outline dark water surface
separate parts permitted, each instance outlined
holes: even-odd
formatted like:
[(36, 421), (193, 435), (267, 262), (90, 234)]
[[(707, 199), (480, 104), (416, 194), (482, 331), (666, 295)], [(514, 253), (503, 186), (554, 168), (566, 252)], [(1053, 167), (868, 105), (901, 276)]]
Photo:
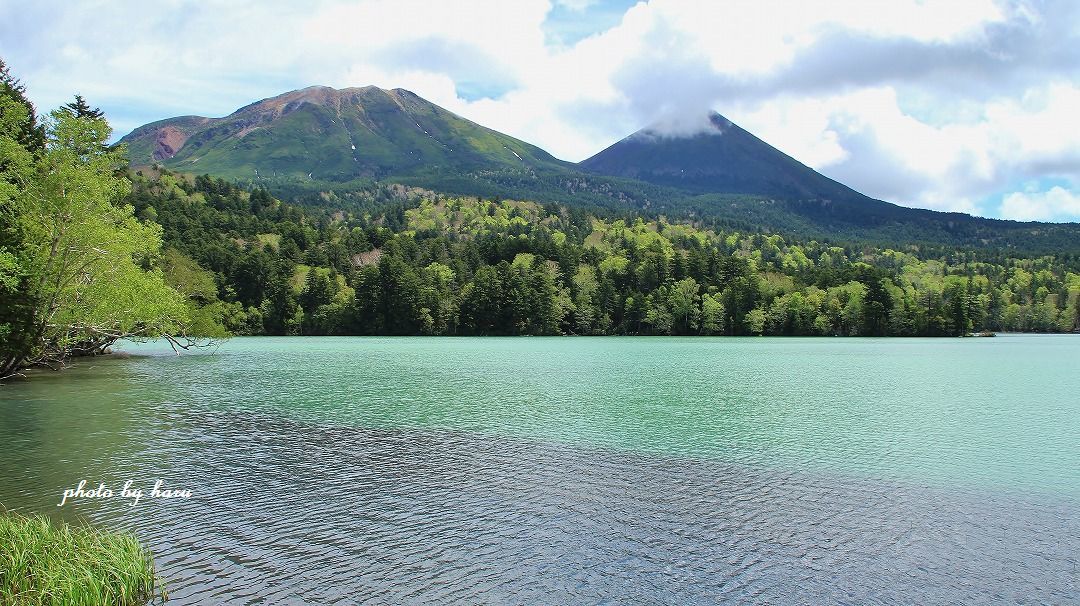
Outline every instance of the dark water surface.
[[(170, 356), (159, 346), (127, 346), (133, 358), (84, 361), (74, 369), (0, 387), (0, 505), (133, 530), (151, 546), (175, 604), (542, 603), (757, 603), (784, 604), (849, 603), (1077, 603), (1080, 570), (1080, 338), (1073, 336), (1004, 336), (993, 339), (668, 339), (654, 338), (412, 339), (312, 338), (231, 340), (212, 355)], [(119, 491), (126, 479), (148, 492), (155, 481), (193, 491), (191, 498), (75, 499), (57, 508), (63, 491), (84, 479)]]

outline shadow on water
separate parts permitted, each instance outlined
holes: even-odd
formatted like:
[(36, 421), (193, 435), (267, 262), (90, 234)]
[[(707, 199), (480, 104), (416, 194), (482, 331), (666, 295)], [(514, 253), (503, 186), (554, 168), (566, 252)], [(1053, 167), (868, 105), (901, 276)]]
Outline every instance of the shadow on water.
[[(64, 371), (29, 371), (27, 378), (0, 387), (0, 443), (4, 444), (0, 465), (0, 474), (7, 480), (1, 503), (10, 509), (33, 511), (69, 517), (79, 515), (75, 509), (56, 507), (65, 489), (74, 488), (82, 478), (95, 488), (103, 481), (113, 487), (111, 473), (138, 466), (149, 450), (144, 418), (150, 411), (127, 387), (135, 376), (126, 359), (111, 356), (80, 361)], [(3, 402), (11, 395), (18, 395), (18, 400)]]

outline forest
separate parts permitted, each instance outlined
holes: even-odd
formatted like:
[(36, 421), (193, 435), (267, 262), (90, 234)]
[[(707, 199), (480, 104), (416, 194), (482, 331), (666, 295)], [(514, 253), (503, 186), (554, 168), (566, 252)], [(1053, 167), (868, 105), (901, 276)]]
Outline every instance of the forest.
[(160, 168), (132, 175), (133, 188), (128, 200), (140, 218), (163, 226), (165, 280), (185, 295), (202, 333), (211, 334), (332, 335), (747, 335), (948, 336), (984, 331), (1074, 332), (1080, 321), (1080, 269), (1052, 257), (1012, 258), (1000, 252), (893, 249), (785, 239), (779, 235), (717, 230), (698, 224), (637, 216), (600, 216), (569, 206), (507, 200), (454, 197), (388, 185), (377, 187), (348, 213), (331, 199), (301, 207), (280, 202), (264, 189), (246, 190), (219, 178), (173, 174)]

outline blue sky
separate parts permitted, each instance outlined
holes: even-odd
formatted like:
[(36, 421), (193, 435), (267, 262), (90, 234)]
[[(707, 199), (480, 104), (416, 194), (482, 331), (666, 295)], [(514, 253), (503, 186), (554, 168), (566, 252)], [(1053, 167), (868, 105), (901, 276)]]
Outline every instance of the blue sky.
[(870, 195), (904, 205), (1027, 220), (1080, 221), (1080, 58), (1080, 4), (1065, 0), (806, 0), (598, 2), (587, 0), (472, 0), (448, 3), (413, 0), (311, 1), (202, 0), (79, 2), (0, 0), (0, 54), (26, 85), (40, 111), (58, 106), (77, 91), (105, 110), (119, 136), (148, 121), (186, 114), (221, 116), (255, 100), (310, 85), (403, 87), (479, 123), (534, 143), (567, 160), (580, 161), (641, 127), (659, 124), (671, 137), (695, 133), (708, 111), (717, 111), (799, 160)]
[(636, 1), (610, 1), (553, 3), (542, 24), (546, 44), (556, 47), (569, 47), (588, 37), (608, 30), (618, 25), (626, 11), (636, 4)]

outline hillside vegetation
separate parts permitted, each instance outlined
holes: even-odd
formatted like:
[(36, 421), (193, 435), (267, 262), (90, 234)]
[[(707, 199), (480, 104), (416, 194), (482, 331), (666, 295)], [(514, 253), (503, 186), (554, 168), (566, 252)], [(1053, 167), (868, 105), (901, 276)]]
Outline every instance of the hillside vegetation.
[(1012, 255), (1080, 254), (1080, 225), (1004, 221), (903, 207), (870, 198), (824, 176), (783, 153), (718, 114), (711, 115), (711, 129), (693, 136), (671, 137), (644, 128), (577, 165), (558, 160), (540, 148), (469, 121), (406, 90), (404, 89), (308, 87), (250, 104), (222, 118), (184, 116), (144, 125), (123, 138), (133, 165), (144, 168), (159, 163), (172, 170), (223, 177), (249, 188), (265, 187), (287, 201), (307, 203), (330, 191), (344, 198), (380, 183), (393, 183), (461, 196), (520, 199), (578, 207), (592, 213), (639, 214), (655, 219), (703, 220), (731, 229), (779, 234), (794, 240), (837, 240), (891, 247), (911, 245), (1007, 249)]
[(262, 189), (249, 192), (220, 179), (203, 176), (193, 179), (165, 172), (157, 176), (136, 176), (130, 200), (140, 217), (162, 223), (170, 283), (198, 304), (208, 325), (216, 323), (237, 334), (494, 334), (957, 335), (981, 330), (1068, 331), (1077, 329), (1080, 274), (1072, 259), (1011, 257), (1002, 252), (952, 251), (929, 254), (915, 247), (899, 249), (792, 240), (779, 235), (717, 229), (698, 223), (594, 215), (577, 208), (551, 204), (451, 196), (400, 189), (373, 194), (359, 211), (302, 208), (281, 202)]

